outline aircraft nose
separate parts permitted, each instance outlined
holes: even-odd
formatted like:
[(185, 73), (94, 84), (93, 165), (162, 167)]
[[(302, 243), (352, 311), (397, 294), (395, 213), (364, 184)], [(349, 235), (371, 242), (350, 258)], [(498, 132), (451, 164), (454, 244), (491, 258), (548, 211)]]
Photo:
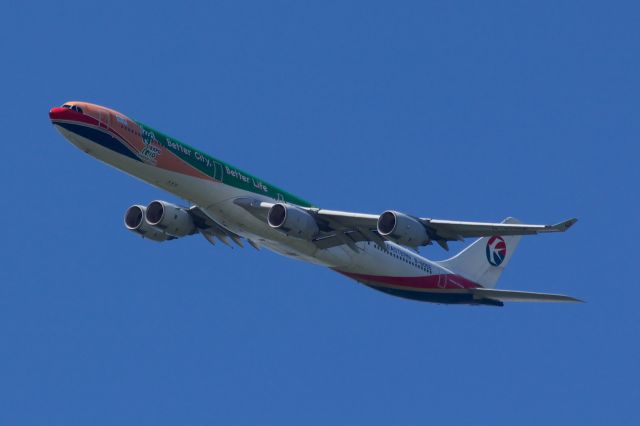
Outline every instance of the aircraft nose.
[(61, 107), (54, 107), (50, 109), (49, 114), (50, 119), (52, 120), (61, 118), (64, 113), (69, 110)]

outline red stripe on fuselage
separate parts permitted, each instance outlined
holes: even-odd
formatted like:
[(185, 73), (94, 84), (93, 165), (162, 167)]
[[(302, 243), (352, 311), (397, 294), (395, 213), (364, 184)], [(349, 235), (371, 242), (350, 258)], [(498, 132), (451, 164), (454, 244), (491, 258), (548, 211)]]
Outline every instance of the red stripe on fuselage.
[(79, 123), (92, 125), (104, 129), (105, 127), (100, 127), (98, 120), (92, 117), (75, 111), (67, 108), (57, 107), (51, 110), (49, 114), (51, 120), (56, 121), (60, 120), (75, 123)]
[(447, 290), (477, 288), (482, 286), (461, 276), (453, 274), (446, 274), (425, 276), (405, 277), (385, 276), (371, 275), (347, 272), (337, 270), (335, 271), (359, 281), (376, 284), (385, 284), (412, 289), (445, 289)]

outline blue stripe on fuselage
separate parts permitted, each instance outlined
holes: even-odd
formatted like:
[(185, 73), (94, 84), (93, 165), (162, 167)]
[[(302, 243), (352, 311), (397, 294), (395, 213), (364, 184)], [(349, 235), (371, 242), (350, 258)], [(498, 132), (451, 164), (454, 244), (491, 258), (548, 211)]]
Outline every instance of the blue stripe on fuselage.
[(84, 125), (65, 122), (58, 122), (54, 121), (54, 124), (62, 127), (69, 131), (92, 141), (104, 147), (123, 155), (138, 161), (142, 161), (136, 156), (125, 146), (117, 139), (105, 131)]

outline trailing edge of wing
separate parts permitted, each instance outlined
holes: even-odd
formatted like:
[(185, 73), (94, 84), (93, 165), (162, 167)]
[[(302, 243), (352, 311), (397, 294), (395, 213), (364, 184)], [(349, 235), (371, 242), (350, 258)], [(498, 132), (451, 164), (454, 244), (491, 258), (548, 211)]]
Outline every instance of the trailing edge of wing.
[(501, 290), (482, 288), (471, 289), (475, 299), (490, 299), (509, 302), (565, 302), (583, 303), (585, 302), (570, 296), (556, 294), (540, 293), (505, 290)]
[[(240, 236), (232, 232), (212, 219), (206, 212), (197, 206), (193, 206), (188, 210), (197, 228), (204, 237), (210, 242), (215, 245), (215, 241), (214, 237), (217, 237), (221, 242), (230, 247), (232, 247), (228, 241), (228, 237), (237, 245), (241, 248), (244, 247)], [(251, 244), (254, 248), (256, 247), (252, 242)]]

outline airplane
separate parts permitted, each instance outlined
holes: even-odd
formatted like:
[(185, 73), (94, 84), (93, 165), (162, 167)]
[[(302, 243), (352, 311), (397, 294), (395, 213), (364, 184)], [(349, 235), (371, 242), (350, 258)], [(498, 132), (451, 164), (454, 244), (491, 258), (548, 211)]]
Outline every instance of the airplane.
[[(505, 302), (582, 302), (566, 295), (496, 289), (496, 284), (523, 235), (566, 231), (576, 222), (575, 218), (553, 225), (530, 225), (509, 217), (500, 223), (470, 222), (424, 218), (392, 210), (377, 214), (354, 213), (320, 208), (267, 182), (112, 109), (85, 102), (71, 101), (50, 109), (49, 116), (54, 127), (71, 143), (86, 153), (120, 170), (189, 202), (188, 207), (156, 199), (147, 205), (134, 204), (125, 211), (124, 220), (126, 229), (148, 240), (162, 242), (197, 234), (215, 245), (217, 241), (230, 246), (234, 244), (243, 247), (245, 243), (257, 249), (264, 247), (287, 257), (321, 265), (372, 288), (388, 294), (414, 300), (444, 304), (503, 306)], [(436, 243), (447, 251), (449, 241), (462, 241), (467, 238), (479, 238), (456, 255), (444, 261), (432, 261), (418, 254), (418, 248)]]

